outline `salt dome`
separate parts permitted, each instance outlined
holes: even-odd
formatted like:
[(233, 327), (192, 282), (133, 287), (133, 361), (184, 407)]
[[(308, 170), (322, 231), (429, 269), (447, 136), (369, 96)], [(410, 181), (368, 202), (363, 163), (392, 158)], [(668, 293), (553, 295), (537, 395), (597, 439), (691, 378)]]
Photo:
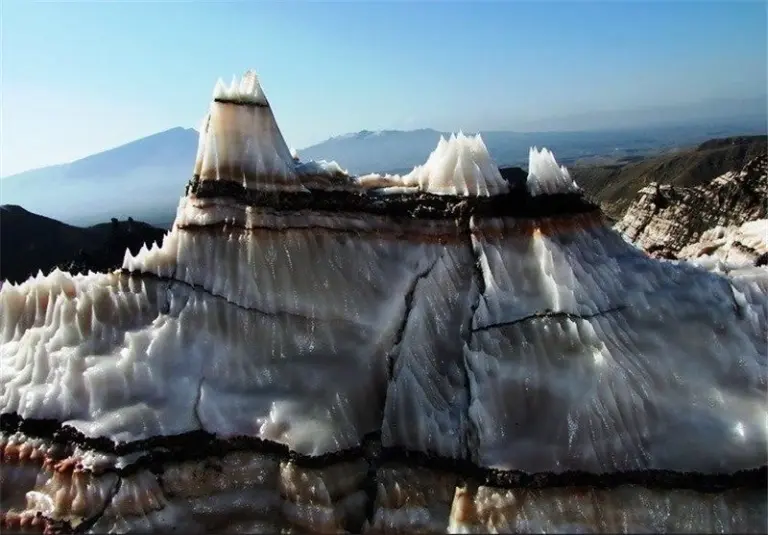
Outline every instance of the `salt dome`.
[(0, 520), (3, 531), (256, 533), (285, 531), (334, 532), (763, 532), (768, 518), (766, 503), (768, 268), (752, 268), (715, 273), (692, 264), (654, 260), (621, 239), (547, 151), (531, 150), (528, 181), (522, 188), (504, 182), (480, 137), (451, 136), (408, 175), (352, 177), (337, 162), (300, 162), (286, 145), (257, 76), (252, 71), (229, 86), (217, 85), (200, 134), (200, 149), (172, 229), (161, 243), (126, 255), (122, 270), (108, 273), (42, 273), (19, 285), (5, 283), (0, 290)]

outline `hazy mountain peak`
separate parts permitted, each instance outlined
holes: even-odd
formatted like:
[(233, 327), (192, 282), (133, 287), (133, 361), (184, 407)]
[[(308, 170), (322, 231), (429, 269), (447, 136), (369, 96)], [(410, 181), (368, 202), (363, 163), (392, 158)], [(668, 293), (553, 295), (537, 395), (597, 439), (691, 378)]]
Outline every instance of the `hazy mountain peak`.
[(327, 141), (336, 140), (360, 140), (368, 138), (374, 138), (388, 136), (407, 135), (416, 133), (419, 134), (441, 134), (441, 132), (428, 128), (420, 128), (422, 129), (408, 130), (389, 129), (377, 130), (369, 130), (365, 129), (355, 132), (351, 132), (330, 137)]
[(0, 212), (15, 213), (30, 213), (20, 205), (12, 204), (4, 204), (0, 206)]
[(19, 204), (32, 211), (69, 223), (80, 225), (94, 224), (115, 217), (149, 218), (154, 223), (163, 223), (156, 214), (169, 212), (167, 205), (178, 197), (178, 192), (192, 175), (193, 167), (189, 162), (194, 161), (199, 134), (192, 128), (174, 127), (69, 163), (20, 173), (3, 179), (0, 194), (3, 203)]
[[(199, 133), (192, 128), (174, 127), (70, 163), (32, 170), (5, 178), (1, 181), (0, 202), (21, 205), (30, 210), (71, 224), (84, 225), (108, 220), (112, 217), (132, 217), (160, 225), (168, 224), (173, 218), (178, 193), (192, 176)], [(574, 162), (607, 155), (612, 160), (683, 146), (693, 146), (713, 138), (754, 133), (764, 135), (765, 123), (757, 120), (728, 123), (711, 122), (704, 124), (639, 130), (576, 132), (536, 132), (482, 131), (482, 138), (492, 158), (497, 165), (526, 167), (529, 146), (544, 146), (557, 153), (559, 163), (569, 166)], [(319, 160), (335, 161), (354, 174), (377, 172), (408, 173), (415, 166), (424, 163), (444, 133), (429, 127), (411, 130), (363, 130), (334, 137), (299, 151), (302, 161)]]

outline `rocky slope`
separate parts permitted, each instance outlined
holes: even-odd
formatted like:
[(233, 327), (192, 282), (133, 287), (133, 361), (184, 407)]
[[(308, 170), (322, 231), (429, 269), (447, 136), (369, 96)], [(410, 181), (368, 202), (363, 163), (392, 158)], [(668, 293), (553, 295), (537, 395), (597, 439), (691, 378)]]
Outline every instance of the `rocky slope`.
[(768, 218), (768, 190), (767, 157), (764, 153), (750, 159), (739, 170), (726, 172), (704, 185), (684, 187), (654, 182), (641, 189), (638, 197), (615, 227), (631, 241), (651, 255), (667, 258), (692, 258), (713, 254), (724, 260), (755, 261), (766, 250), (766, 238), (764, 224), (759, 221)]
[(652, 183), (683, 188), (706, 185), (714, 178), (731, 171), (741, 169), (744, 163), (765, 154), (768, 150), (768, 141), (765, 136), (743, 136), (709, 140), (692, 149), (672, 152), (634, 162), (603, 165), (575, 166), (570, 171), (574, 179), (585, 191), (589, 197), (598, 202), (609, 217), (616, 220), (620, 219), (641, 190)]

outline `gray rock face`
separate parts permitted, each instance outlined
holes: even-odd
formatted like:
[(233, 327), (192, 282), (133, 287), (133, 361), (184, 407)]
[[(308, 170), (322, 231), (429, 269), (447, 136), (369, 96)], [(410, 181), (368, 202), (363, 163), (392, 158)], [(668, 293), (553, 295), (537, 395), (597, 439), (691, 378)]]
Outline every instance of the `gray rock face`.
[[(715, 230), (716, 227), (731, 227), (768, 217), (768, 157), (763, 155), (747, 162), (742, 169), (730, 172), (716, 178), (706, 185), (687, 188), (676, 188), (672, 186), (652, 184), (640, 190), (638, 198), (629, 208), (615, 229), (625, 234), (629, 240), (649, 253), (657, 256), (671, 258), (686, 257), (708, 246), (707, 242), (723, 238), (724, 230)], [(697, 246), (693, 246), (697, 242), (703, 242)], [(683, 251), (688, 246), (692, 247)]]
[[(216, 88), (228, 110), (202, 131), (200, 168), (211, 172), (194, 178), (180, 202), (174, 227), (159, 246), (126, 257), (122, 271), (74, 276), (59, 271), (0, 289), (0, 449), (3, 453), (0, 483), (3, 530), (102, 532), (504, 532), (760, 532), (768, 519), (765, 484), (768, 437), (768, 365), (764, 354), (768, 314), (768, 270), (758, 269), (748, 277), (725, 277), (688, 264), (656, 261), (627, 243), (580, 194), (548, 151), (532, 153), (540, 165), (520, 188), (498, 182), (479, 138), (456, 137), (440, 145), (418, 177), (377, 177), (371, 189), (327, 164), (300, 169), (333, 169), (333, 181), (305, 174), (278, 151), (264, 158), (259, 154), (282, 139), (270, 113), (259, 111), (269, 135), (249, 143), (252, 109), (241, 122), (236, 106), (269, 106), (254, 77), (248, 75), (240, 87)], [(210, 150), (206, 143), (232, 144), (232, 151)], [(216, 163), (221, 154), (254, 160)], [(222, 169), (248, 169), (247, 174), (220, 176)]]

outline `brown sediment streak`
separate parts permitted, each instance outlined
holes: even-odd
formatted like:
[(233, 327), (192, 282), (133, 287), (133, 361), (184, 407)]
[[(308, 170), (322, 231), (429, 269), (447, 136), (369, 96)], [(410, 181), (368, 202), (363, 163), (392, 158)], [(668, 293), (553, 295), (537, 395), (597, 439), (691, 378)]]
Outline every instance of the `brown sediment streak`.
[(251, 170), (249, 162), (243, 162), (239, 165), (236, 164), (232, 165), (218, 164), (216, 168), (207, 170), (202, 169), (200, 179), (201, 181), (222, 182), (226, 182), (240, 185), (245, 184), (249, 184), (248, 189), (256, 189), (272, 187), (276, 190), (281, 191), (303, 191), (303, 186), (297, 177), (287, 176), (279, 174), (268, 174), (262, 171)]
[(547, 218), (537, 221), (536, 226), (534, 231), (534, 235), (544, 235), (549, 236), (584, 230), (588, 228), (592, 228), (606, 225), (606, 220), (602, 212), (592, 212), (588, 213), (577, 214), (570, 217), (559, 217)]
[(0, 532), (31, 533), (48, 533), (51, 527), (52, 522), (40, 513), (25, 511), (20, 513), (12, 511), (0, 511)]
[(361, 188), (355, 191), (314, 189), (305, 192), (249, 189), (235, 182), (219, 180), (202, 180), (195, 176), (187, 186), (187, 194), (200, 199), (230, 199), (240, 204), (282, 211), (321, 211), (343, 213), (359, 213), (379, 215), (395, 218), (407, 218), (427, 220), (442, 220), (449, 219), (465, 221), (472, 217), (503, 217), (528, 219), (569, 215), (599, 211), (599, 207), (577, 193), (571, 193), (531, 196), (524, 187), (512, 187), (508, 193), (485, 197), (444, 195), (425, 193), (404, 193), (382, 194)]
[(40, 446), (36, 446), (28, 442), (21, 443), (7, 444), (0, 448), (0, 463), (36, 464), (41, 466), (45, 463), (46, 457), (46, 448)]
[(553, 236), (575, 232), (606, 225), (606, 220), (602, 212), (597, 211), (566, 216), (545, 217), (536, 219), (483, 218), (473, 218), (470, 231), (473, 235), (483, 239), (502, 239), (506, 237), (531, 236), (535, 237), (548, 236)]
[[(353, 214), (338, 214), (311, 212), (277, 214), (244, 216), (211, 223), (195, 224), (189, 223), (175, 224), (177, 229), (189, 232), (212, 233), (235, 232), (254, 235), (279, 232), (302, 231), (331, 234), (346, 234), (367, 239), (448, 245), (455, 245), (463, 242), (466, 238), (461, 229), (459, 221), (428, 221), (410, 220), (394, 221), (374, 216), (365, 219), (365, 225), (346, 224), (343, 220), (361, 222), (360, 217)], [(513, 219), (497, 218), (479, 219), (470, 227), (470, 233), (478, 237), (496, 239), (513, 236), (550, 236), (605, 225), (605, 220), (600, 212), (531, 219)], [(313, 216), (327, 221), (314, 223), (306, 220)], [(338, 226), (331, 226), (331, 217), (339, 222)], [(246, 223), (241, 221), (248, 218), (257, 220)], [(195, 207), (203, 212), (207, 207)]]
[(476, 524), (480, 523), (476, 508), (474, 504), (474, 493), (469, 489), (465, 487), (460, 487), (456, 489), (451, 512), (451, 516), (454, 521), (464, 524)]
[(454, 226), (443, 231), (424, 232), (414, 228), (366, 228), (334, 227), (314, 225), (308, 226), (282, 226), (277, 228), (268, 226), (249, 226), (220, 222), (203, 225), (194, 225), (188, 224), (175, 226), (181, 231), (198, 233), (213, 234), (232, 232), (251, 235), (256, 237), (260, 234), (264, 234), (288, 232), (308, 232), (314, 234), (345, 234), (365, 239), (434, 244), (449, 245), (460, 243), (462, 239), (460, 230)]
[(36, 467), (47, 472), (61, 474), (87, 472), (99, 473), (99, 469), (87, 468), (83, 466), (81, 456), (74, 454), (74, 446), (69, 447), (59, 444), (44, 443), (36, 446), (26, 442), (19, 444), (10, 444), (0, 449), (0, 465), (7, 466), (11, 465)]
[(17, 415), (2, 414), (0, 418), (0, 431), (10, 434), (22, 429), (25, 435), (46, 439), (56, 443), (119, 456), (134, 453), (143, 454), (125, 468), (104, 468), (103, 472), (114, 472), (124, 477), (146, 469), (159, 473), (171, 464), (222, 456), (232, 452), (250, 452), (290, 461), (303, 468), (326, 468), (341, 463), (364, 459), (379, 466), (400, 465), (423, 468), (456, 475), (464, 480), (491, 487), (540, 489), (554, 487), (575, 487), (614, 488), (624, 485), (634, 485), (662, 489), (686, 489), (710, 493), (736, 488), (765, 490), (768, 479), (768, 465), (727, 473), (706, 473), (651, 469), (598, 473), (578, 471), (529, 473), (518, 470), (505, 471), (480, 466), (469, 460), (444, 457), (433, 453), (409, 450), (399, 447), (373, 448), (381, 440), (377, 432), (362, 437), (361, 446), (318, 456), (308, 456), (291, 451), (284, 445), (254, 437), (245, 436), (223, 439), (205, 431), (195, 431), (173, 436), (160, 436), (134, 442), (117, 444), (108, 439), (87, 437), (73, 428), (52, 420), (23, 419)]
[(217, 103), (224, 104), (229, 104), (239, 106), (249, 107), (268, 108), (270, 107), (268, 103), (264, 102), (257, 102), (250, 100), (244, 100), (233, 98), (234, 99), (224, 98), (214, 98), (213, 101)]

